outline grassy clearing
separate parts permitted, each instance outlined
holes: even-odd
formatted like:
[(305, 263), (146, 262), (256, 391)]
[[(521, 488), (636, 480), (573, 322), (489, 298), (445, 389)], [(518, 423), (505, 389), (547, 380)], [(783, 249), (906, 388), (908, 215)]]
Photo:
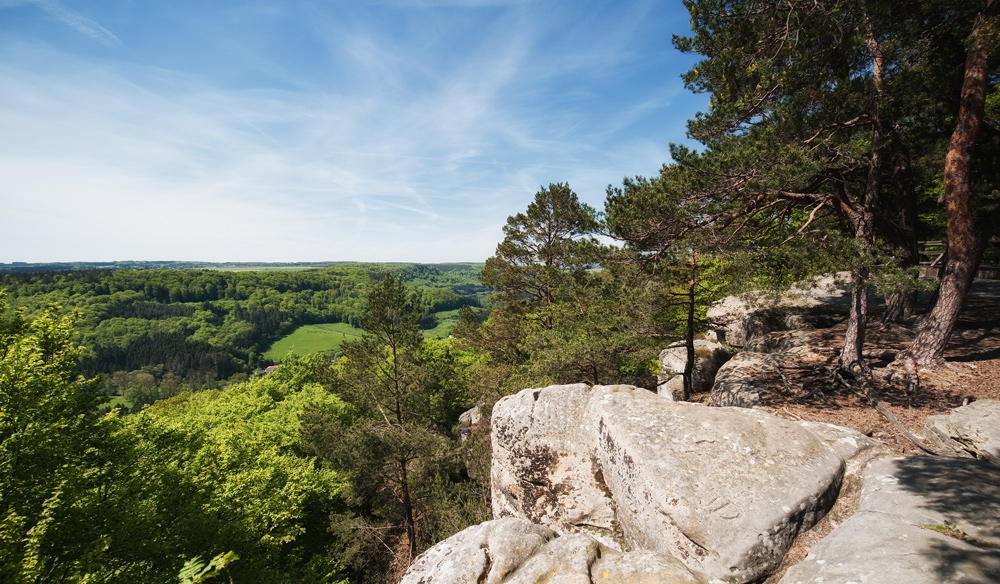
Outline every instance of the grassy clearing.
[(438, 338), (436, 339), (446, 338), (450, 335), (453, 328), (459, 323), (458, 310), (437, 312), (435, 314), (438, 319), (438, 325), (431, 329), (423, 330), (424, 338)]
[(109, 410), (114, 408), (119, 405), (123, 405), (128, 408), (133, 408), (133, 403), (123, 397), (119, 396), (111, 396), (110, 400), (104, 404), (98, 406), (98, 410)]
[(319, 352), (332, 352), (337, 351), (343, 342), (359, 338), (362, 334), (362, 330), (345, 323), (323, 323), (325, 324), (302, 325), (290, 334), (274, 343), (264, 356), (274, 361), (280, 361), (289, 351), (298, 356), (303, 356)]

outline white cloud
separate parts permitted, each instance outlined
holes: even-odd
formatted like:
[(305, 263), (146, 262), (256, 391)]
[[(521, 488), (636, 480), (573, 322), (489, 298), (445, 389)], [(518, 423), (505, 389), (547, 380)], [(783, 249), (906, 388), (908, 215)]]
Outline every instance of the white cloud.
[(7, 0), (0, 2), (0, 9), (31, 5), (35, 5), (56, 19), (83, 34), (107, 46), (120, 46), (121, 42), (118, 37), (95, 21), (68, 7), (54, 0)]
[(573, 93), (588, 85), (582, 70), (600, 79), (630, 57), (626, 23), (615, 28), (619, 35), (579, 54), (541, 52), (552, 27), (517, 9), (485, 25), (467, 54), (419, 53), (370, 22), (360, 24), (328, 17), (314, 19), (312, 33), (326, 44), (331, 69), (339, 59), (343, 74), (330, 82), (291, 80), (288, 90), (225, 88), (194, 74), (139, 64), (93, 61), (28, 43), (0, 42), (0, 206), (12, 217), (0, 232), (0, 261), (108, 260), (112, 259), (460, 261), (481, 260), (493, 253), (507, 215), (523, 210), (539, 186), (566, 181), (586, 200), (599, 208), (605, 187), (625, 175), (654, 172), (666, 157), (666, 140), (620, 135), (670, 103), (671, 95), (589, 110), (586, 96)]

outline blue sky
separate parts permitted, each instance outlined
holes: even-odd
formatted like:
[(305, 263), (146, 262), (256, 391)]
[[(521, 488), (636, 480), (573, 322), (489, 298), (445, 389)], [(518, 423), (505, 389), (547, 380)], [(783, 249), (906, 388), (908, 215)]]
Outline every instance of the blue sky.
[(493, 253), (508, 215), (523, 211), (541, 185), (566, 181), (583, 200), (601, 209), (606, 186), (629, 176), (654, 174), (668, 159), (668, 142), (684, 140), (685, 121), (707, 105), (707, 98), (686, 91), (678, 76), (697, 60), (672, 49), (671, 34), (688, 32), (689, 18), (680, 0), (587, 2), (581, 0), (187, 1), (0, 0), (0, 262), (147, 260), (258, 261), (482, 261)]

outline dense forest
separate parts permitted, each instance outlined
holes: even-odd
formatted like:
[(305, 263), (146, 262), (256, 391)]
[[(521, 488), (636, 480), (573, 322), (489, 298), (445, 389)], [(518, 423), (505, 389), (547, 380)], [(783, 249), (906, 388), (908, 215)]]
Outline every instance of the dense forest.
[[(672, 147), (673, 159), (654, 177), (631, 177), (607, 190), (603, 210), (586, 205), (564, 182), (542, 187), (524, 211), (508, 218), (495, 254), (477, 269), (348, 264), (297, 272), (228, 272), (197, 270), (18, 272), (0, 276), (6, 294), (0, 314), (0, 580), (7, 582), (392, 582), (432, 543), (489, 516), (489, 410), (495, 400), (524, 388), (571, 382), (655, 387), (659, 349), (680, 340), (688, 349), (685, 389), (690, 390), (694, 337), (704, 329), (705, 309), (715, 298), (748, 290), (779, 290), (822, 273), (846, 273), (853, 303), (831, 378), (831, 391), (857, 391), (876, 404), (880, 385), (919, 385), (918, 368), (938, 365), (986, 242), (996, 233), (1000, 104), (997, 88), (997, 0), (892, 2), (830, 0), (778, 2), (697, 0), (689, 3), (693, 34), (673, 39), (677, 48), (703, 58), (684, 78), (690, 89), (710, 94), (710, 109), (689, 122), (689, 135), (700, 148)], [(250, 378), (268, 344), (301, 323), (347, 322), (364, 330), (335, 354), (288, 358), (270, 375)], [(913, 326), (917, 340), (879, 371), (865, 361), (865, 330), (875, 326)], [(915, 251), (918, 238), (948, 239), (948, 250), (937, 283), (920, 279)], [(111, 386), (147, 383), (158, 390), (133, 411), (99, 412)], [(437, 311), (461, 309), (452, 339), (427, 339), (422, 332)], [(916, 310), (914, 293), (936, 285), (938, 301), (923, 315)], [(458, 431), (460, 414), (472, 407), (483, 417)], [(885, 311), (875, 315), (868, 305), (875, 291), (885, 297)]]
[(0, 274), (0, 289), (6, 289), (12, 306), (23, 307), (30, 318), (53, 305), (80, 310), (82, 317), (76, 324), (80, 344), (87, 348), (78, 366), (87, 378), (102, 374), (108, 393), (124, 395), (136, 407), (191, 389), (209, 387), (228, 380), (244, 380), (256, 370), (273, 363), (262, 356), (271, 344), (302, 324), (341, 322), (359, 326), (366, 309), (368, 295), (374, 280), (391, 270), (421, 291), (422, 325), (427, 329), (436, 323), (435, 313), (480, 304), (486, 289), (479, 284), (476, 265), (429, 266), (402, 264), (342, 264), (337, 267), (299, 271), (103, 270), (28, 272)]

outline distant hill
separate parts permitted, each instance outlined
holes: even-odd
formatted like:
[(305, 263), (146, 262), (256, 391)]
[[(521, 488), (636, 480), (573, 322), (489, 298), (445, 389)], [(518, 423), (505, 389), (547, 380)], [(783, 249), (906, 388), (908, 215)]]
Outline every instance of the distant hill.
[[(306, 262), (223, 262), (130, 260), (130, 261), (84, 262), (59, 262), (37, 263), (22, 262), (0, 263), (0, 273), (23, 273), (57, 271), (113, 270), (181, 270), (200, 269), (230, 271), (291, 271), (331, 267), (340, 265), (365, 263), (348, 261)], [(392, 266), (417, 265), (431, 267), (444, 272), (456, 270), (481, 270), (483, 263), (456, 263), (414, 264), (405, 262), (366, 264), (391, 267)]]

